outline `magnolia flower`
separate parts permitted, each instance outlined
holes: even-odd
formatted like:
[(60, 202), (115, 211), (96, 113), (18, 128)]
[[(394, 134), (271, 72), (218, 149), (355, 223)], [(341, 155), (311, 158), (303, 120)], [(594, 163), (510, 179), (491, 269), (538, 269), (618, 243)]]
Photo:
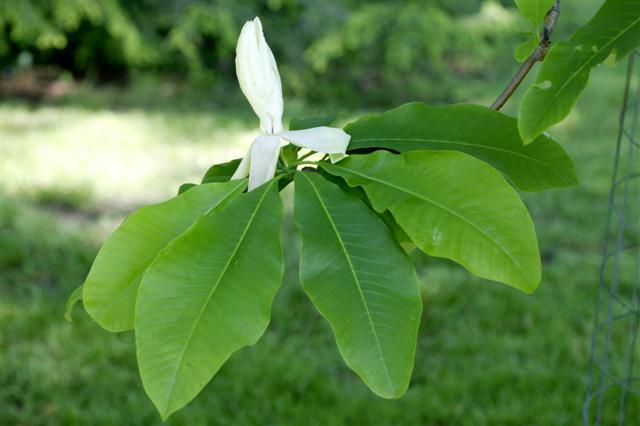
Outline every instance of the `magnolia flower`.
[(341, 129), (324, 126), (294, 131), (283, 131), (282, 126), (283, 102), (281, 82), (275, 59), (264, 37), (260, 20), (256, 17), (253, 21), (246, 22), (241, 31), (236, 50), (236, 71), (241, 89), (260, 121), (261, 135), (255, 139), (231, 179), (241, 179), (249, 176), (248, 190), (251, 191), (274, 177), (280, 148), (280, 137), (297, 146), (329, 154), (333, 163), (344, 157), (350, 136)]

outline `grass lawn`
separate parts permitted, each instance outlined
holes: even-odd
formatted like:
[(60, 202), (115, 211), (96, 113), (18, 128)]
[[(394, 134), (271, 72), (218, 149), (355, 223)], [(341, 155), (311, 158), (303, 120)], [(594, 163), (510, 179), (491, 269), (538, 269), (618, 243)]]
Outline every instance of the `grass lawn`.
[[(625, 67), (612, 68), (601, 67), (594, 73), (592, 84), (570, 117), (551, 131), (574, 158), (581, 183), (579, 188), (524, 195), (536, 223), (544, 264), (542, 285), (531, 297), (506, 286), (474, 278), (452, 263), (414, 253), (425, 302), (412, 383), (406, 395), (398, 400), (383, 400), (372, 394), (341, 361), (329, 327), (308, 302), (297, 281), (297, 236), (289, 214), (284, 234), (288, 257), (285, 283), (275, 302), (270, 329), (256, 345), (236, 353), (192, 404), (169, 419), (171, 425), (229, 424), (238, 425), (443, 425), (447, 424), (538, 425), (579, 424), (588, 362), (608, 193)], [(144, 392), (137, 371), (133, 333), (114, 335), (102, 330), (78, 307), (71, 324), (62, 318), (66, 296), (82, 281), (101, 242), (126, 214), (144, 203), (159, 201), (175, 193), (180, 183), (197, 179), (210, 164), (241, 156), (255, 134), (248, 107), (245, 115), (216, 113), (206, 108), (99, 108), (76, 104), (30, 106), (20, 102), (2, 102), (2, 226), (0, 230), (1, 341), (0, 380), (0, 425), (144, 425), (162, 423)], [(630, 414), (640, 419), (640, 405), (634, 397)], [(498, 89), (494, 88), (478, 101), (487, 105)], [(615, 411), (617, 400), (606, 402)], [(285, 193), (290, 210), (290, 187)], [(513, 113), (515, 100), (506, 111)]]

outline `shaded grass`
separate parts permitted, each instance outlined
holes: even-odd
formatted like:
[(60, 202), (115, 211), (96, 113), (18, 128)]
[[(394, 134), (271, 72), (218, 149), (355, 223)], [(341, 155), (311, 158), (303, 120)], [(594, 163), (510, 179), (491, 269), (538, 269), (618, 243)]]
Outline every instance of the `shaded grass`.
[[(411, 388), (401, 400), (384, 400), (373, 395), (341, 361), (329, 328), (306, 299), (297, 282), (297, 236), (289, 217), (283, 232), (287, 251), (286, 280), (274, 304), (271, 326), (259, 343), (236, 353), (192, 404), (169, 419), (174, 425), (225, 424), (244, 425), (413, 424), (578, 424), (587, 365), (616, 125), (624, 72), (620, 69), (600, 69), (572, 116), (551, 132), (574, 157), (582, 187), (523, 196), (535, 220), (544, 261), (542, 287), (530, 297), (508, 287), (474, 278), (452, 263), (413, 253), (422, 285), (425, 306)], [(137, 372), (133, 334), (112, 335), (102, 330), (77, 307), (73, 324), (62, 320), (65, 298), (83, 279), (100, 243), (127, 212), (140, 204), (172, 195), (180, 182), (197, 179), (208, 164), (241, 155), (253, 136), (241, 119), (204, 112), (177, 113), (139, 110), (88, 110), (76, 105), (31, 108), (22, 104), (4, 104), (3, 109), (3, 194), (0, 267), (2, 343), (0, 366), (0, 424), (51, 425), (161, 424), (159, 417), (145, 395)], [(640, 416), (639, 404), (631, 405), (631, 418)]]

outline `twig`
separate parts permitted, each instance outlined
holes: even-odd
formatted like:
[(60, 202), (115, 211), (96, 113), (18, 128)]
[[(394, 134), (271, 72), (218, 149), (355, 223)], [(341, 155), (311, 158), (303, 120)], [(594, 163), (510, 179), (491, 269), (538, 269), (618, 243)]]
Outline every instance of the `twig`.
[(551, 40), (550, 38), (558, 19), (560, 11), (560, 0), (555, 0), (553, 6), (547, 13), (545, 17), (542, 36), (538, 45), (534, 51), (523, 63), (505, 89), (492, 104), (491, 109), (500, 110), (524, 79), (536, 62), (543, 61), (551, 45)]

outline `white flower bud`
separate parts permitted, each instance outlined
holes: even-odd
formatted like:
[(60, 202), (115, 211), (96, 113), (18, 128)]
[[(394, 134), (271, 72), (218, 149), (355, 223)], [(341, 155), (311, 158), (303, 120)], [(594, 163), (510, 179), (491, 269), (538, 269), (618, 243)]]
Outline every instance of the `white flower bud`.
[(273, 55), (264, 37), (260, 20), (256, 17), (253, 21), (246, 22), (241, 31), (236, 50), (236, 72), (242, 91), (260, 120), (260, 126), (262, 133), (270, 135), (279, 134), (282, 130), (282, 124), (283, 102), (281, 82), (276, 63)]

